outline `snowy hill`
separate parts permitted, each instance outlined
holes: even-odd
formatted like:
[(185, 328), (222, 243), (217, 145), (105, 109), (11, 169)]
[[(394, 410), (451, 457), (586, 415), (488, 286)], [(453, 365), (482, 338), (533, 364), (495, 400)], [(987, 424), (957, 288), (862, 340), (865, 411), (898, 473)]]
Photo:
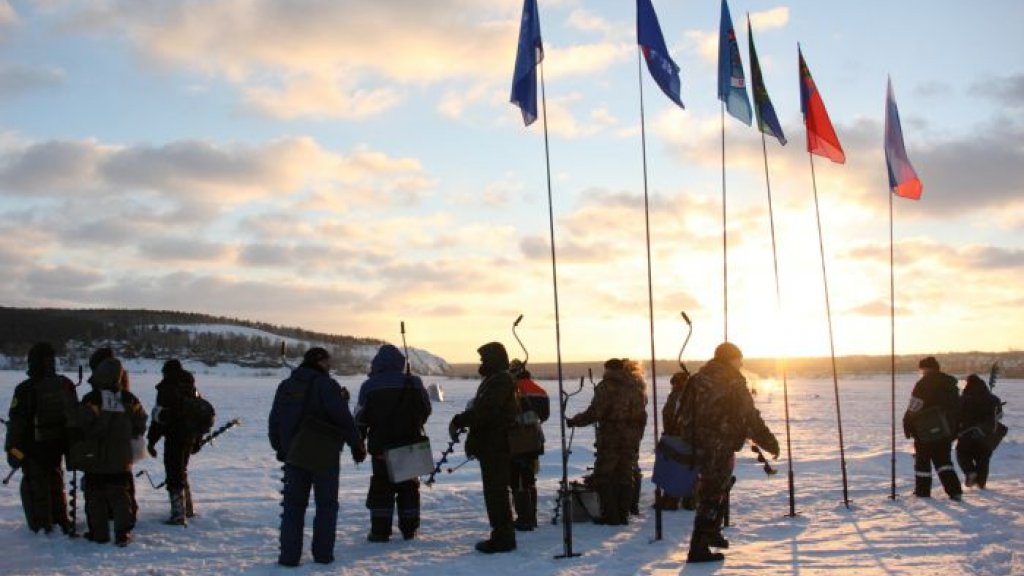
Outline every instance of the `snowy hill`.
[[(61, 364), (69, 370), (85, 363), (92, 351), (101, 346), (110, 346), (137, 371), (158, 371), (164, 360), (174, 357), (181, 359), (201, 373), (228, 375), (268, 373), (284, 365), (299, 363), (304, 351), (313, 346), (321, 346), (331, 351), (333, 371), (342, 374), (365, 374), (375, 353), (384, 342), (380, 340), (314, 332), (300, 329), (199, 314), (168, 311), (133, 310), (97, 310), (21, 309), (0, 307), (0, 369), (23, 369), (27, 350), (36, 341), (48, 341), (58, 349)], [(413, 372), (428, 375), (448, 374), (451, 368), (445, 360), (425, 350), (409, 348)]]

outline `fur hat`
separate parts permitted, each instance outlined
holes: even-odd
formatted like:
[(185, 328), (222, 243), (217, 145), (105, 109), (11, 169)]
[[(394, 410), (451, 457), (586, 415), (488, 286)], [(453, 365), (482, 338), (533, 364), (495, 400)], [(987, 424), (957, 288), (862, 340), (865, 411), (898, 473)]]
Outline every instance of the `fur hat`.
[(938, 362), (934, 356), (929, 356), (919, 361), (918, 368), (923, 369), (940, 370), (940, 366)]

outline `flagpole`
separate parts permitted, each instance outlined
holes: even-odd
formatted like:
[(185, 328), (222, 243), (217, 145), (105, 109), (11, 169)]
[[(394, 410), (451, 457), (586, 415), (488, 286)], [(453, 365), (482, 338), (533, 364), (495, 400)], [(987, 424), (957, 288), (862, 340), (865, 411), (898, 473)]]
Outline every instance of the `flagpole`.
[(824, 247), (817, 187), (812, 153), (808, 152), (811, 170), (813, 191), (821, 260), (829, 336), (830, 352), (836, 407), (841, 467), (843, 486), (843, 495), (844, 505), (849, 508), (849, 501), (847, 473), (842, 425), (841, 409), (835, 353), (831, 310), (830, 306)]
[[(545, 154), (551, 252), (552, 278), (554, 301), (557, 370), (559, 398), (564, 398), (563, 370), (560, 343), (560, 319), (557, 280), (557, 265), (555, 241), (549, 145), (548, 125), (546, 111), (546, 95), (542, 60), (538, 65), (540, 81)], [(565, 402), (560, 401), (560, 421), (562, 460), (562, 478), (561, 482), (562, 500), (563, 555), (555, 558), (570, 558), (581, 554), (573, 552), (571, 501), (568, 488), (568, 448), (566, 444), (565, 423)]]
[(722, 100), (720, 114), (722, 173), (721, 177), (722, 181), (722, 233), (723, 255), (723, 304), (724, 326), (724, 336), (723, 341), (729, 341), (728, 330), (728, 274), (727, 251), (727, 216), (726, 193), (726, 160), (725, 137), (725, 102)]
[(895, 341), (895, 307), (894, 274), (893, 209), (893, 194), (891, 189), (888, 194), (889, 198), (889, 225), (890, 247), (890, 321), (891, 343), (891, 463), (891, 489), (890, 500), (896, 500), (896, 433), (895, 382), (896, 378)]
[[(651, 377), (652, 405), (654, 428), (654, 443), (656, 449), (659, 435), (656, 365), (654, 330), (653, 298), (651, 252), (649, 206), (647, 170), (645, 121), (645, 114), (643, 92), (643, 75), (641, 57), (642, 50), (638, 46), (638, 78), (640, 106), (644, 198), (645, 230), (647, 269), (651, 362)], [(655, 540), (662, 540), (662, 511), (660, 506), (655, 506)], [(660, 487), (655, 486), (655, 503), (661, 502), (662, 496)]]
[[(795, 486), (792, 453), (791, 435), (788, 396), (788, 357), (784, 349), (783, 351), (780, 366), (783, 383), (785, 424), (788, 471), (789, 512), (788, 516), (792, 517), (796, 516), (795, 505)], [(770, 224), (771, 233), (777, 309), (781, 314), (782, 306), (778, 262), (778, 257), (773, 208), (767, 157), (766, 139), (763, 130), (761, 135)]]

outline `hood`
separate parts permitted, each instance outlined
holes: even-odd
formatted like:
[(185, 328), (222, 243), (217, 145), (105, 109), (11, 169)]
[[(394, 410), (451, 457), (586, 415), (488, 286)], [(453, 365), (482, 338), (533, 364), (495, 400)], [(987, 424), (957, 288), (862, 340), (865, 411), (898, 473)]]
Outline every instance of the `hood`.
[(481, 359), (481, 365), (478, 371), (481, 375), (486, 376), (503, 371), (508, 370), (510, 365), (508, 354), (504, 346), (498, 342), (490, 342), (480, 347), (477, 351)]
[(27, 362), (28, 368), (26, 374), (33, 378), (51, 375), (56, 373), (55, 356), (55, 350), (49, 343), (41, 342), (32, 346), (28, 353)]
[(88, 381), (100, 389), (118, 391), (122, 389), (122, 382), (124, 378), (124, 371), (121, 362), (116, 358), (108, 358), (100, 363)]
[(975, 374), (971, 374), (967, 379), (963, 392), (964, 396), (979, 397), (989, 396), (990, 392), (988, 386), (985, 381)]
[(398, 348), (390, 344), (384, 344), (379, 350), (372, 360), (370, 374), (374, 374), (392, 372), (400, 372), (404, 370), (405, 366), (405, 357)]

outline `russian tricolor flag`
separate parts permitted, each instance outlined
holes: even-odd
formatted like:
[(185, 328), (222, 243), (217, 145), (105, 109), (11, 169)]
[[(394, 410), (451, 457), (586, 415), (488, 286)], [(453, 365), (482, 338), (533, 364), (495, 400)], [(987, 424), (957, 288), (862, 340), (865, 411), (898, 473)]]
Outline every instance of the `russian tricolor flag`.
[(902, 197), (916, 200), (920, 198), (924, 186), (910, 162), (906, 152), (899, 115), (892, 87), (891, 78), (889, 78), (887, 90), (885, 130), (885, 138), (884, 147), (890, 188), (892, 192)]

